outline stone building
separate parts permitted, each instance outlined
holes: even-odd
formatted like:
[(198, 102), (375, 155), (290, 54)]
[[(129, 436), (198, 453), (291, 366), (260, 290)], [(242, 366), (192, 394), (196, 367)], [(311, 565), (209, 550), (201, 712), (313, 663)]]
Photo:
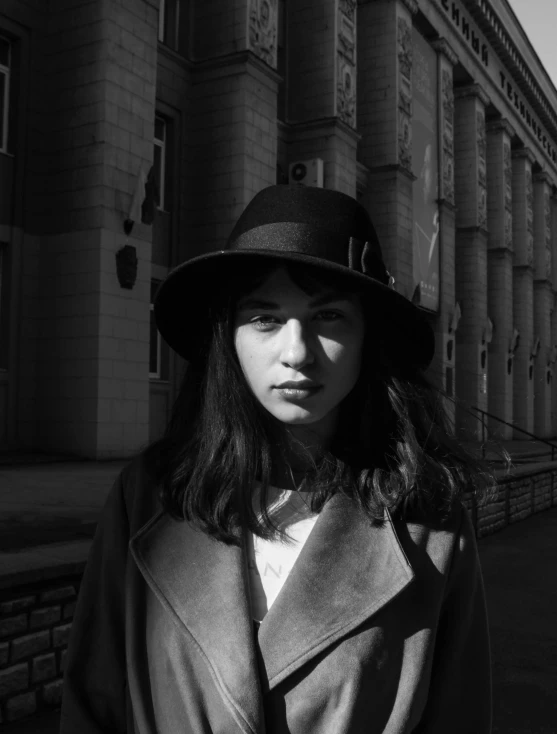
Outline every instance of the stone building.
[[(455, 425), (481, 437), (480, 426), (466, 406), (479, 408), (542, 436), (556, 435), (557, 407), (553, 376), (557, 350), (557, 257), (551, 257), (557, 232), (557, 92), (506, 0), (141, 0), (2, 0), (0, 16), (0, 446), (104, 458), (128, 456), (161, 432), (184, 366), (161, 341), (152, 322), (151, 297), (169, 268), (187, 257), (221, 246), (238, 214), (260, 188), (278, 182), (324, 185), (358, 197), (374, 218), (395, 287), (424, 308), (436, 332), (438, 345), (432, 375), (456, 401)], [(492, 419), (491, 428), (508, 439), (514, 430)]]

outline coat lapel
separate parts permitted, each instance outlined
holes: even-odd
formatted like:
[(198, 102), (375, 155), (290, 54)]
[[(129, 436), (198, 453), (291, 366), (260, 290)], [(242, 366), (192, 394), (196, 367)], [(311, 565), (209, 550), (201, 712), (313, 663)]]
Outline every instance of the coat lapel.
[(185, 522), (176, 521), (166, 514), (159, 513), (131, 539), (130, 549), (140, 570), (154, 592), (166, 608), (170, 610), (198, 644), (208, 661), (227, 706), (243, 732), (264, 732), (263, 712), (253, 628), (249, 613), (247, 585), (244, 568), (243, 552), (241, 548), (216, 541)]
[(263, 682), (264, 689), (271, 689), (315, 656), (359, 625), (385, 605), (405, 588), (413, 578), (414, 574), (395, 533), (389, 514), (382, 526), (374, 526), (355, 504), (338, 493), (325, 506), (280, 593), (262, 623), (259, 632), (259, 644), (266, 676)]
[(184, 522), (174, 520), (160, 512), (131, 539), (130, 548), (138, 566), (155, 594), (200, 646), (214, 673), (224, 699), (239, 725), (246, 732), (264, 732), (262, 692), (271, 689), (315, 656), (373, 615), (406, 587), (414, 575), (394, 531), (389, 515), (382, 526), (374, 526), (354, 503), (338, 493), (326, 504), (281, 591), (259, 628), (259, 655), (256, 654), (252, 622), (250, 616), (244, 554), (242, 548), (218, 542)]

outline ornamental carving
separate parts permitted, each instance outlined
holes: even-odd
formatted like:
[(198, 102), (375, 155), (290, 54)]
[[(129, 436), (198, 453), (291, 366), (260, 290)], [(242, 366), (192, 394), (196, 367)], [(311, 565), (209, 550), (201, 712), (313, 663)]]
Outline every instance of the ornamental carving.
[(412, 67), (412, 58), (413, 54), (412, 43), (412, 37), (411, 26), (404, 17), (398, 17), (398, 49), (399, 69), (401, 74), (411, 81)]
[(526, 192), (527, 214), (527, 229), (529, 233), (533, 235), (533, 228), (534, 206), (534, 195), (532, 175), (530, 168), (527, 168), (526, 173)]
[(442, 97), (443, 119), (443, 149), (452, 153), (454, 141), (454, 100), (453, 81), (452, 74), (449, 70), (445, 69), (442, 75)]
[(354, 128), (356, 127), (356, 43), (355, 22), (356, 2), (349, 0), (339, 0), (338, 7), (337, 39), (336, 90), (336, 115), (344, 122)]
[(273, 68), (277, 68), (277, 36), (278, 14), (278, 0), (250, 0), (249, 25), (248, 40), (249, 50)]
[(399, 161), (400, 165), (409, 170), (412, 168), (412, 131), (411, 118), (403, 111), (399, 109)]
[(479, 190), (478, 213), (478, 226), (481, 228), (487, 229), (487, 191), (484, 186), (480, 186)]
[(355, 63), (355, 27), (353, 22), (339, 12), (338, 51), (343, 56), (352, 63)]
[(513, 235), (512, 222), (512, 212), (508, 210), (505, 210), (504, 217), (504, 229), (505, 245), (508, 249), (512, 249), (512, 239)]
[(532, 266), (534, 258), (534, 237), (532, 233), (528, 231), (527, 236), (527, 242), (526, 263), (528, 266)]
[(339, 9), (341, 13), (354, 22), (355, 18), (356, 4), (357, 4), (356, 0), (339, 0)]
[(352, 127), (356, 127), (356, 88), (355, 67), (339, 54), (337, 61), (338, 61), (337, 76), (337, 116), (344, 122)]
[(486, 186), (486, 154), (487, 144), (485, 123), (485, 119), (484, 115), (481, 111), (477, 111), (476, 116), (477, 139), (478, 153), (478, 179), (481, 186)]
[(552, 271), (551, 273), (552, 263), (551, 240), (551, 207), (549, 191), (546, 190), (544, 197), (544, 207), (545, 229), (545, 275), (547, 279), (551, 279)]
[(505, 207), (508, 211), (512, 209), (512, 169), (511, 148), (508, 143), (504, 143), (503, 155), (504, 159), (504, 177), (505, 189), (504, 193), (505, 201)]
[(454, 160), (452, 155), (445, 152), (443, 164), (443, 187), (444, 197), (447, 202), (454, 205)]

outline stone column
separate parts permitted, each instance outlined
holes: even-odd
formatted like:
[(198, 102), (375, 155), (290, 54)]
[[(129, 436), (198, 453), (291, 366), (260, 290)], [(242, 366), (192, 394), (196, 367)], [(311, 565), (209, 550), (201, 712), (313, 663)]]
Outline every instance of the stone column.
[(287, 119), (289, 124), (285, 131), (288, 164), (318, 158), (324, 161), (324, 186), (356, 197), (357, 164), (356, 153), (359, 136), (356, 131), (356, 47), (357, 43), (356, 0), (336, 0), (324, 3), (320, 0), (307, 0), (303, 3), (290, 3), (288, 10), (288, 52)]
[[(455, 391), (455, 348), (456, 330), (459, 319), (455, 302), (455, 215), (454, 174), (454, 111), (453, 68), (457, 61), (457, 56), (445, 39), (439, 39), (432, 44), (438, 53), (438, 106), (439, 154), (439, 187), (438, 198), (440, 223), (439, 242), (439, 317), (436, 323), (436, 356), (433, 365), (441, 386), (445, 391), (449, 399), (454, 399)], [(455, 409), (453, 400), (448, 400), (446, 406), (447, 412), (454, 428)]]
[[(514, 359), (513, 398), (513, 423), (519, 427), (532, 432), (534, 427), (533, 375), (534, 329), (533, 298), (533, 207), (534, 199), (532, 175), (533, 154), (528, 148), (522, 148), (513, 152), (512, 157), (513, 176), (512, 189), (514, 261), (513, 259), (513, 303), (514, 325), (519, 337)], [(525, 435), (516, 430), (514, 439), (523, 439)]]
[(359, 25), (358, 129), (362, 136), (359, 152), (361, 161), (369, 170), (369, 185), (362, 198), (362, 202), (369, 210), (377, 229), (387, 266), (395, 280), (395, 288), (408, 297), (412, 296), (413, 287), (412, 204), (413, 198), (412, 185), (415, 178), (412, 172), (412, 16), (418, 10), (415, 0), (386, 0), (382, 2), (367, 0), (358, 4)]
[(552, 290), (551, 333), (551, 348), (550, 353), (551, 375), (551, 393), (552, 399), (551, 422), (551, 437), (557, 436), (557, 381), (555, 373), (557, 360), (557, 196), (551, 196), (551, 208), (552, 224), (551, 228), (552, 244), (552, 255), (551, 262), (552, 276), (551, 280)]
[(178, 253), (180, 259), (222, 247), (237, 217), (257, 192), (276, 181), (278, 75), (276, 71), (277, 60), (278, 0), (260, 3), (256, 0), (232, 0), (226, 3), (210, 0), (194, 4), (192, 15), (192, 55), (195, 60), (191, 73), (191, 103), (189, 107), (186, 138), (187, 156), (186, 170), (189, 206), (187, 220), (189, 231), (181, 240), (188, 249)]
[(487, 312), (487, 200), (485, 107), (489, 100), (481, 87), (476, 84), (457, 91), (455, 105), (455, 195), (457, 211), (456, 222), (456, 299), (460, 303), (462, 314), (456, 340), (456, 392), (458, 401), (456, 416), (457, 428), (464, 430), (466, 437), (482, 438), (481, 422), (469, 408), (475, 407), (487, 411), (487, 346), (489, 335)]
[[(492, 342), (489, 346), (488, 412), (511, 424), (513, 419), (513, 382), (512, 373), (513, 361), (511, 347), (514, 326), (513, 319), (512, 186), (511, 142), (514, 132), (507, 120), (496, 120), (487, 125), (487, 190), (488, 234), (488, 313), (494, 325)], [(507, 439), (512, 438), (512, 427), (488, 418), (490, 433), (498, 438)]]
[(534, 432), (541, 437), (549, 437), (551, 433), (551, 313), (553, 309), (552, 268), (551, 196), (552, 182), (549, 176), (544, 172), (534, 176), (534, 216), (533, 220), (534, 236), (534, 335), (539, 341), (539, 352), (534, 365)]

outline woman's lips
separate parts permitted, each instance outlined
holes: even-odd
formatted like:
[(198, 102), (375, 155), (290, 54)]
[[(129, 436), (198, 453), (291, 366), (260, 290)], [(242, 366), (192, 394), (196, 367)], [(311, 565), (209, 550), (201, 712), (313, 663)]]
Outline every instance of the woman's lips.
[(294, 383), (285, 383), (274, 388), (283, 398), (293, 400), (302, 400), (313, 396), (322, 389), (322, 385), (316, 384), (303, 384), (297, 385)]

